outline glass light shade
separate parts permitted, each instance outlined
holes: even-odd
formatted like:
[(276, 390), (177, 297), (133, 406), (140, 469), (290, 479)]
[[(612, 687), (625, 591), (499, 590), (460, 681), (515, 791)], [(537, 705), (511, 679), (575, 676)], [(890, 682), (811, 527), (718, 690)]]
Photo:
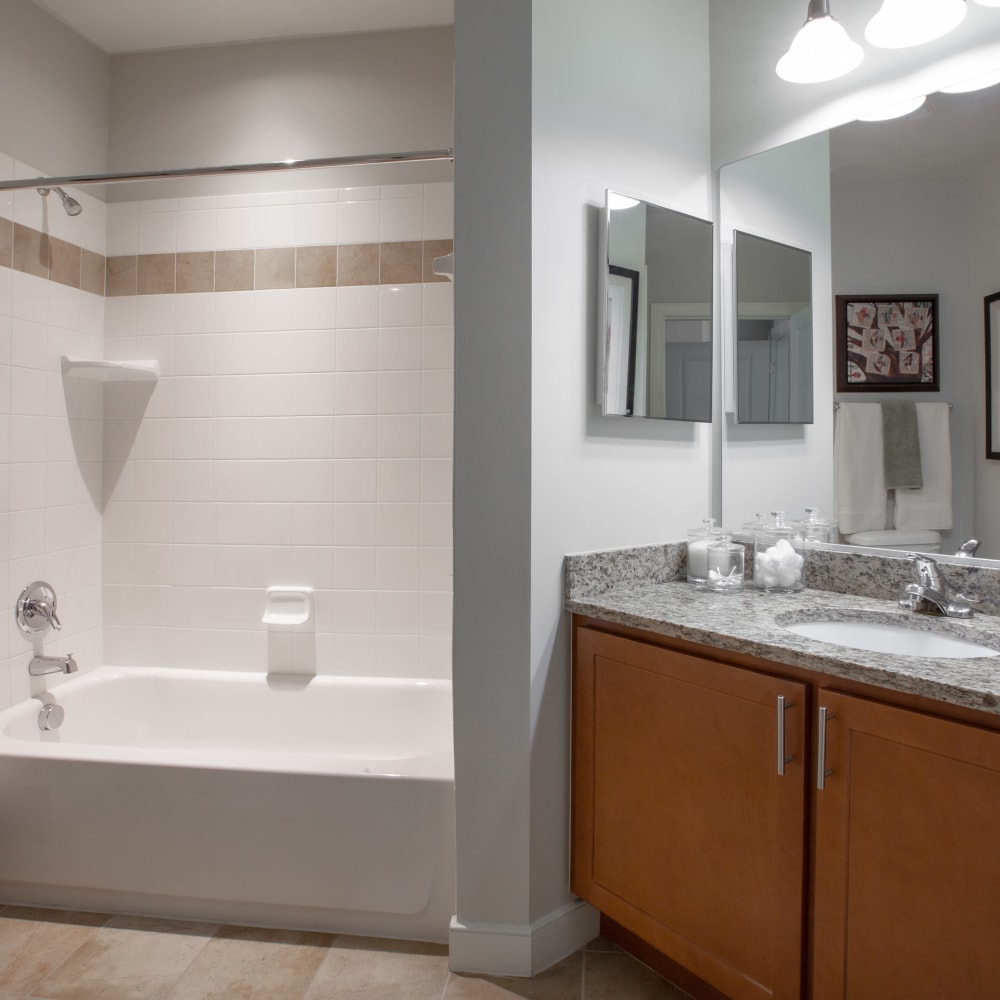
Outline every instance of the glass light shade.
[(881, 8), (865, 27), (865, 38), (874, 46), (892, 49), (913, 47), (929, 42), (946, 34), (958, 26), (967, 14), (966, 0), (884, 0)]
[(924, 95), (870, 114), (859, 116), (859, 121), (874, 122), (885, 121), (903, 117), (912, 113), (922, 106), (926, 99)]
[[(1000, 68), (962, 81), (955, 84), (940, 88), (940, 92), (950, 94), (968, 93), (988, 88), (1000, 83)], [(1000, 6), (1000, 0), (998, 0), (998, 6)]]
[(859, 65), (864, 55), (862, 47), (851, 40), (846, 31), (837, 20), (828, 15), (808, 20), (795, 36), (788, 51), (776, 64), (776, 75), (789, 82), (798, 83), (821, 82), (834, 79), (847, 74)]

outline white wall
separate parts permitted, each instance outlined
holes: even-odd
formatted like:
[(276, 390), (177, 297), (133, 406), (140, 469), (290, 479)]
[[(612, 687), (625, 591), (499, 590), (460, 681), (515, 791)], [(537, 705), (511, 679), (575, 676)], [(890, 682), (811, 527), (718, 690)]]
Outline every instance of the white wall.
[[(711, 215), (708, 115), (708, 11), (699, 0), (618, 4), (611, 18), (604, 2), (560, 0), (497, 6), (460, 0), (457, 5), (456, 230), (456, 525), (455, 692), (459, 860), (457, 933), (452, 935), (452, 963), (478, 962), (497, 971), (531, 971), (578, 945), (594, 926), (585, 915), (578, 924), (568, 892), (569, 674), (568, 620), (561, 610), (561, 561), (567, 552), (664, 541), (705, 516), (710, 506), (711, 430), (706, 426), (601, 418), (593, 401), (598, 219), (607, 187), (706, 218)], [(620, 83), (630, 79), (626, 101)]]
[[(984, 318), (982, 308), (983, 298), (1000, 290), (1000, 161), (982, 172), (969, 186), (968, 208), (969, 232), (969, 336), (974, 358), (973, 375), (965, 387), (965, 395), (979, 402), (974, 427), (973, 459), (975, 494), (974, 499), (975, 529), (982, 542), (982, 553), (987, 557), (1000, 558), (1000, 520), (996, 516), (1000, 506), (1000, 461), (986, 459), (985, 422), (985, 387), (982, 375)], [(1000, 405), (1000, 400), (994, 394), (994, 405)]]
[[(833, 343), (832, 311), (823, 305), (831, 301), (829, 142), (825, 133), (723, 167), (720, 180), (720, 233), (724, 255), (731, 257), (734, 229), (808, 250), (812, 253), (813, 303), (814, 423), (807, 425), (736, 424), (731, 414), (725, 414), (722, 453), (722, 524), (735, 528), (760, 513), (781, 509), (790, 517), (800, 517), (805, 506), (818, 506), (829, 516), (833, 505), (832, 433)], [(732, 303), (723, 312), (725, 380), (732, 380)]]
[(109, 57), (28, 0), (0, 0), (0, 91), (5, 95), (0, 105), (0, 150), (48, 175), (69, 175), (107, 170), (108, 129)]
[[(832, 186), (833, 294), (909, 294), (938, 293), (939, 302), (940, 393), (892, 393), (893, 399), (936, 400), (951, 402), (954, 530), (943, 535), (943, 550), (953, 549), (980, 529), (974, 517), (974, 468), (979, 448), (975, 446), (983, 412), (982, 294), (975, 293), (970, 263), (980, 257), (979, 249), (970, 245), (969, 219), (987, 209), (992, 198), (970, 198), (969, 186), (961, 182), (869, 184), (834, 182)], [(982, 555), (1000, 555), (1000, 549), (982, 549)], [(855, 393), (838, 397), (860, 401)], [(862, 401), (878, 401), (879, 395), (870, 395)], [(994, 253), (984, 259), (998, 259)]]
[[(448, 28), (425, 29), (198, 48), (115, 56), (111, 62), (111, 125), (110, 162), (114, 170), (175, 167), (443, 148), (452, 146), (453, 32)], [(424, 180), (410, 170), (398, 183)]]

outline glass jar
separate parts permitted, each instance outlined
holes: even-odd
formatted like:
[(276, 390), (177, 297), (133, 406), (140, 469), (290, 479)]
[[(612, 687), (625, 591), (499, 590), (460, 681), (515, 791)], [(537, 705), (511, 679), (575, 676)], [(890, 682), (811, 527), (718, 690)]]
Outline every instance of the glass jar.
[(820, 509), (808, 506), (805, 510), (805, 516), (802, 520), (795, 522), (795, 526), (800, 530), (802, 538), (807, 542), (837, 543), (838, 537), (838, 523), (835, 519), (822, 517)]
[(734, 593), (743, 590), (745, 573), (745, 549), (743, 545), (732, 542), (730, 534), (723, 532), (719, 540), (708, 545), (707, 550), (707, 581), (705, 585), (708, 590), (723, 593)]
[(756, 530), (754, 544), (754, 587), (770, 593), (785, 593), (804, 589), (804, 564), (803, 543), (800, 531), (785, 521), (783, 512), (775, 511), (770, 516), (766, 523)]
[(690, 529), (687, 533), (687, 580), (701, 588), (705, 586), (708, 576), (708, 546), (718, 541), (721, 535), (720, 529), (716, 527), (715, 518), (705, 518), (702, 523), (702, 527)]

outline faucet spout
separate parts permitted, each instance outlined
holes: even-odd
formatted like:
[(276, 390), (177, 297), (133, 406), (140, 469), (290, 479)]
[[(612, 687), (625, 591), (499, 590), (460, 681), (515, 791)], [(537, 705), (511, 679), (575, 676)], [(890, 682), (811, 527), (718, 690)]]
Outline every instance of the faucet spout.
[(963, 619), (972, 617), (973, 611), (969, 599), (960, 594), (951, 595), (939, 572), (938, 564), (930, 556), (910, 552), (907, 557), (915, 562), (918, 580), (905, 585), (899, 597), (898, 603), (900, 607), (918, 613), (937, 615)]
[(39, 655), (34, 655), (29, 663), (29, 675), (38, 676), (56, 673), (68, 674), (78, 671), (78, 665), (72, 653), (65, 656), (59, 657)]

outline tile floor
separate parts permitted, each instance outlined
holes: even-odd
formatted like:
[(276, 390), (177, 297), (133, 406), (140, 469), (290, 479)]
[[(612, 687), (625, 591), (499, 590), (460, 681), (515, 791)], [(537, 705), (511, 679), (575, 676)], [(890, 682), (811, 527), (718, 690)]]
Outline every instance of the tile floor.
[(0, 1000), (506, 1000), (689, 1000), (686, 995), (602, 937), (547, 971), (530, 980), (449, 973), (445, 946), (321, 933), (253, 928), (0, 905)]

